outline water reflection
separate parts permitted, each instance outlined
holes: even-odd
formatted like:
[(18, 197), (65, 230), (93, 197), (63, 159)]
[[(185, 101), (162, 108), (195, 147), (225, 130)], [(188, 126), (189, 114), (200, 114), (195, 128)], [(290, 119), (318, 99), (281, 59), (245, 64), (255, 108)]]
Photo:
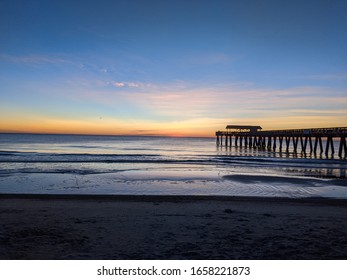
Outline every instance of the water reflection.
[(287, 152), (244, 147), (233, 147), (217, 146), (216, 152), (223, 164), (235, 167), (239, 165), (245, 166), (246, 165), (251, 169), (256, 169), (261, 170), (264, 168), (271, 169), (275, 173), (296, 175), (301, 176), (310, 176), (322, 178), (347, 178), (347, 160), (336, 158), (333, 156), (327, 157), (323, 154), (305, 153), (294, 153), (293, 151)]
[(318, 159), (337, 159), (342, 160), (347, 162), (346, 157), (342, 158), (337, 155), (336, 152), (332, 154), (319, 153), (309, 152), (311, 153), (305, 152), (296, 152), (292, 149), (286, 150), (277, 150), (257, 148), (235, 146), (229, 147), (231, 146), (220, 146), (216, 145), (216, 150), (218, 154), (223, 154), (233, 156), (252, 156), (256, 157), (260, 156), (263, 157), (286, 158), (295, 158)]

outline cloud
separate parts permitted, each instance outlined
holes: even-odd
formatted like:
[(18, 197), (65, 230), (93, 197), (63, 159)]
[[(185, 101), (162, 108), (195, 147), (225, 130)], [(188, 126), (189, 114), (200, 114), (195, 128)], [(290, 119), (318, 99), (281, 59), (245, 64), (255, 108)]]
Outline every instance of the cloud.
[(344, 105), (347, 104), (347, 97), (341, 97), (339, 91), (326, 88), (310, 87), (279, 89), (259, 89), (230, 86), (218, 87), (176, 88), (172, 85), (169, 90), (167, 87), (140, 92), (138, 94), (126, 95), (122, 97), (130, 103), (135, 104), (144, 110), (158, 117), (180, 120), (184, 119), (205, 118), (249, 118), (253, 116), (261, 118), (276, 118), (280, 116), (292, 117), (301, 116), (335, 116), (339, 118), (343, 117), (343, 113), (347, 115), (347, 110)]
[(143, 87), (143, 84), (134, 82), (126, 82), (128, 83), (124, 83), (129, 87), (133, 87), (138, 88), (139, 87)]
[(121, 82), (114, 82), (113, 85), (117, 87), (124, 87), (125, 85), (125, 83)]
[(131, 81), (121, 81), (123, 82), (117, 81), (110, 81), (112, 82), (108, 82), (108, 84), (111, 84), (115, 86), (115, 87), (122, 88), (126, 87), (131, 88), (139, 88), (137, 89), (143, 88), (147, 88), (152, 86), (152, 84), (147, 83), (147, 84), (139, 82)]
[(68, 89), (64, 90), (66, 96), (75, 100), (82, 100), (108, 107), (116, 113), (122, 112), (122, 116), (128, 116), (135, 115), (140, 118), (159, 121), (164, 120), (183, 120), (207, 118), (227, 119), (232, 118), (277, 118), (281, 116), (292, 117), (296, 116), (323, 115), (342, 117), (343, 111), (347, 116), (347, 97), (344, 89), (337, 89), (326, 87), (308, 87), (270, 88), (260, 87), (253, 83), (239, 83), (221, 84), (197, 83), (181, 81), (177, 81), (170, 83), (146, 83), (137, 81), (107, 80), (89, 80), (73, 81)]
[(78, 106), (86, 106), (98, 111), (106, 112), (108, 116), (124, 122), (132, 133), (140, 129), (149, 129), (148, 134), (152, 133), (157, 134), (167, 128), (167, 134), (175, 130), (175, 135), (179, 135), (179, 131), (188, 135), (200, 131), (200, 135), (223, 128), (228, 123), (243, 123), (261, 125), (267, 129), (304, 127), (309, 126), (317, 127), (322, 126), (339, 126), (346, 122), (347, 108), (347, 97), (343, 89), (324, 87), (296, 87), (280, 88), (260, 87), (253, 83), (244, 82), (240, 83), (218, 84), (177, 81), (169, 83), (148, 83), (136, 81), (126, 81), (113, 79), (97, 80), (85, 80), (81, 81), (77, 80), (65, 88), (47, 89), (53, 96), (57, 96)]
[(32, 54), (34, 55), (28, 55), (24, 56), (14, 55), (0, 54), (0, 60), (7, 61), (11, 63), (28, 64), (37, 64), (35, 65), (44, 64), (71, 64), (72, 62), (68, 60), (59, 57), (51, 56), (38, 55)]
[(104, 90), (104, 88), (116, 88), (125, 90), (130, 89), (135, 89), (139, 90), (152, 88), (153, 89), (157, 87), (157, 85), (152, 83), (144, 83), (136, 81), (124, 81), (111, 79), (103, 78), (102, 77), (98, 79), (94, 78), (95, 79), (89, 79), (78, 77), (71, 77), (68, 81), (69, 85), (76, 88), (81, 87), (88, 89), (94, 88), (97, 89)]

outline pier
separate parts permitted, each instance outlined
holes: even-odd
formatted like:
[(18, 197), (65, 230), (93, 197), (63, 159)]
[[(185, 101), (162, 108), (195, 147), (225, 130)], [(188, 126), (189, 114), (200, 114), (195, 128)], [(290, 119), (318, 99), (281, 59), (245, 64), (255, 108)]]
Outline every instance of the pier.
[[(297, 129), (273, 130), (262, 130), (261, 126), (239, 125), (227, 125), (225, 131), (216, 131), (216, 144), (219, 146), (234, 147), (244, 147), (274, 151), (279, 150), (280, 152), (284, 151), (288, 153), (291, 146), (295, 155), (297, 153), (324, 154), (328, 157), (330, 155), (335, 156), (334, 138), (339, 140), (338, 156), (345, 159), (347, 156), (347, 146), (346, 142), (347, 132), (347, 127), (319, 128)], [(325, 140), (323, 146), (323, 139)]]

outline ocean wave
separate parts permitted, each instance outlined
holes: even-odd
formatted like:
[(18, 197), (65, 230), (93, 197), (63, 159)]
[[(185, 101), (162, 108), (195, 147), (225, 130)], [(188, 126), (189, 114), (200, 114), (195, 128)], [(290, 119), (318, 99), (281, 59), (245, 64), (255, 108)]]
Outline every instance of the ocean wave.
[[(79, 169), (72, 169), (68, 168), (64, 169), (55, 169), (47, 170), (27, 168), (22, 168), (24, 169), (18, 168), (20, 169), (12, 170), (1, 170), (0, 173), (0, 177), (4, 177), (16, 174), (67, 174), (86, 175), (101, 174), (114, 173), (123, 172), (126, 170), (114, 170), (116, 169), (108, 170), (101, 170), (93, 169), (89, 170)], [(136, 169), (128, 169), (125, 171), (138, 170)]]
[(48, 153), (13, 151), (0, 151), (0, 163), (43, 163), (47, 162), (54, 163), (61, 163), (65, 162), (70, 163), (81, 163), (85, 162), (106, 163), (190, 163), (223, 164), (228, 165), (232, 164), (247, 165), (267, 165), (300, 166), (324, 166), (335, 167), (342, 166), (347, 169), (347, 161), (339, 159), (300, 158), (275, 157), (247, 156), (219, 155), (213, 155), (203, 154), (199, 155), (183, 154), (176, 155), (166, 154), (153, 154), (149, 153), (145, 154), (139, 153), (114, 154), (80, 153)]
[(223, 176), (223, 179), (241, 182), (247, 184), (253, 184), (258, 182), (265, 183), (280, 183), (300, 185), (308, 187), (309, 186), (318, 186), (323, 183), (328, 181), (322, 179), (303, 177), (278, 176), (270, 175), (260, 175), (240, 174), (237, 174), (233, 175), (227, 175)]

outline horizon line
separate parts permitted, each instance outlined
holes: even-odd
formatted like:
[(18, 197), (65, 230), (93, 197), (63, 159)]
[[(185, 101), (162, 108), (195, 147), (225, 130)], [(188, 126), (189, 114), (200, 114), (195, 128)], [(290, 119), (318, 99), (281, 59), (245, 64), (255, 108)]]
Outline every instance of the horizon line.
[(58, 133), (30, 132), (25, 132), (15, 131), (17, 132), (0, 131), (0, 134), (19, 134), (40, 135), (54, 135), (75, 136), (96, 136), (117, 137), (153, 137), (174, 138), (213, 138), (216, 136), (195, 136), (171, 135), (151, 134), (98, 134), (78, 133)]

